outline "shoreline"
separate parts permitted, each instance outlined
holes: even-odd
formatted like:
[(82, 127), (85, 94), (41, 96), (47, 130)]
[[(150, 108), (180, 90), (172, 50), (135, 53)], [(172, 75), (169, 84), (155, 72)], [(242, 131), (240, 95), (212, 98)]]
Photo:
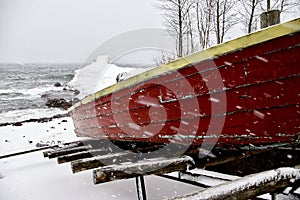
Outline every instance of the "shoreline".
[(52, 117), (48, 117), (44, 118), (36, 119), (25, 120), (21, 122), (16, 122), (1, 124), (0, 129), (0, 154), (2, 155), (13, 152), (20, 151), (37, 148), (39, 145), (43, 145), (45, 144), (50, 145), (54, 145), (67, 142), (78, 140), (78, 137), (75, 135), (73, 121), (69, 114), (64, 114), (62, 115), (56, 115)]
[(69, 113), (64, 113), (66, 114), (58, 114), (51, 117), (34, 118), (26, 120), (19, 121), (15, 122), (8, 122), (0, 123), (0, 127), (9, 126), (9, 125), (14, 126), (21, 126), (25, 123), (35, 122), (40, 123), (46, 123), (52, 121), (53, 119), (57, 119), (66, 117), (70, 117)]

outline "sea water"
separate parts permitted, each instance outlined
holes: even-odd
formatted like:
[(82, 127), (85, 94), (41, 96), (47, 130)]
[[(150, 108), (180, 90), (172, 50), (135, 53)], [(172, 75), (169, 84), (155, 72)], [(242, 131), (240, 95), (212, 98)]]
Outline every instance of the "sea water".
[[(61, 94), (66, 95), (65, 89), (67, 88), (67, 84), (73, 79), (75, 72), (80, 66), (79, 64), (0, 64), (0, 123), (13, 122), (21, 121), (31, 119), (35, 119), (43, 117), (50, 117), (55, 115), (64, 113), (66, 111), (56, 108), (48, 108), (45, 104), (48, 98), (41, 98), (55, 93), (56, 97)], [(59, 83), (62, 85), (55, 88), (55, 83)]]

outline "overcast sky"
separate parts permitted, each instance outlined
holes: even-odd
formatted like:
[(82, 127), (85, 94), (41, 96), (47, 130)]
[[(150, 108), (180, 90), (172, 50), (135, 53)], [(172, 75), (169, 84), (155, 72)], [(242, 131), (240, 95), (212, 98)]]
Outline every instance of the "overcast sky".
[(99, 45), (114, 36), (124, 32), (142, 28), (162, 28), (162, 19), (159, 11), (154, 6), (156, 0), (54, 0), (0, 0), (0, 62), (83, 62), (86, 57)]
[[(163, 28), (163, 20), (161, 16), (161, 11), (154, 7), (157, 0), (0, 0), (0, 62), (75, 62), (82, 63), (102, 44), (119, 35), (126, 32), (145, 28)], [(235, 26), (227, 39), (230, 39), (240, 35), (240, 28)], [(282, 16), (282, 22), (300, 15), (298, 10), (296, 13), (286, 13), (291, 15), (290, 17)], [(161, 43), (162, 39), (158, 41), (150, 35), (145, 37)], [(117, 45), (110, 45), (114, 49)], [(134, 40), (130, 40), (130, 44)]]

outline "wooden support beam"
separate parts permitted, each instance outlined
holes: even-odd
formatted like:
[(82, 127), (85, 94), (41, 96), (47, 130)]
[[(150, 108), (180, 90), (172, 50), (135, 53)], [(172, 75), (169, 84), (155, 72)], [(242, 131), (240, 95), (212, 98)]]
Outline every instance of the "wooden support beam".
[(146, 192), (145, 181), (143, 176), (140, 176), (136, 177), (136, 184), (137, 192), (138, 200), (147, 200), (147, 196)]
[(128, 157), (129, 154), (133, 154), (130, 152), (125, 152), (121, 153), (109, 154), (101, 156), (97, 156), (90, 158), (82, 159), (74, 161), (71, 162), (71, 166), (73, 173), (77, 173), (83, 171), (91, 169), (96, 168), (107, 165), (111, 165), (115, 163), (119, 163), (134, 160), (130, 157)]
[(99, 140), (91, 139), (84, 139), (84, 140), (69, 142), (57, 145), (52, 146), (48, 147), (53, 149), (48, 151), (43, 152), (44, 157), (48, 157), (49, 155), (50, 154), (57, 151), (61, 151), (77, 147), (90, 145), (94, 148), (95, 143), (99, 143)]
[(119, 179), (126, 179), (135, 177), (143, 175), (154, 174), (158, 175), (168, 173), (175, 171), (182, 171), (187, 169), (187, 165), (193, 165), (194, 163), (193, 159), (189, 156), (185, 156), (180, 158), (162, 158), (144, 161), (135, 163), (127, 164), (115, 165), (107, 166), (97, 169), (93, 171), (93, 179), (95, 184), (107, 182)]
[(86, 150), (92, 149), (92, 146), (90, 145), (86, 145), (88, 146), (82, 146), (76, 147), (65, 149), (59, 149), (48, 153), (48, 156), (51, 160), (51, 158), (55, 158), (59, 156), (70, 154), (83, 151), (88, 151)]
[(288, 187), (291, 183), (291, 181), (298, 180), (300, 179), (300, 170), (293, 168), (281, 168), (272, 170), (250, 175), (244, 177), (230, 182), (211, 187), (207, 189), (194, 193), (183, 196), (173, 198), (173, 200), (192, 200), (196, 199), (199, 200), (217, 200), (222, 199), (226, 200), (233, 199), (250, 199), (265, 193), (271, 193), (275, 192), (280, 189)]
[(52, 146), (53, 149), (48, 151), (44, 151), (43, 154), (44, 157), (48, 157), (50, 153), (54, 152), (58, 150), (64, 150), (76, 147), (83, 146), (83, 143), (80, 141), (75, 141), (77, 142), (73, 142), (64, 144), (63, 145), (62, 147), (59, 147), (59, 145)]
[(92, 149), (92, 150), (81, 152), (74, 153), (66, 155), (60, 156), (57, 157), (57, 162), (60, 164), (77, 160), (87, 158), (91, 158), (93, 157), (102, 155), (110, 153), (105, 149)]
[(226, 157), (219, 157), (215, 159), (211, 159), (211, 161), (200, 164), (196, 167), (200, 168), (209, 167), (223, 164), (231, 162), (236, 160), (240, 160), (246, 158), (263, 153), (272, 150), (272, 148), (268, 148), (270, 149), (266, 149), (258, 150), (248, 151), (244, 153), (237, 155)]
[(48, 147), (44, 147), (32, 149), (19, 152), (12, 153), (4, 155), (2, 155), (1, 154), (0, 159), (8, 158), (11, 157), (25, 154), (29, 153), (33, 153), (34, 152), (43, 150), (48, 149), (53, 147), (49, 146)]
[(43, 152), (44, 157), (48, 157), (48, 154), (51, 152), (56, 151), (52, 149), (60, 149), (61, 149), (60, 146), (63, 146), (63, 149), (72, 147), (77, 146), (78, 146), (79, 143), (81, 143), (81, 141), (77, 141), (73, 142), (70, 142), (57, 145), (53, 145), (45, 146), (33, 149), (17, 152), (12, 153), (4, 155), (0, 155), (0, 159), (7, 158), (11, 157), (35, 152), (48, 149), (50, 149), (52, 150), (50, 150)]

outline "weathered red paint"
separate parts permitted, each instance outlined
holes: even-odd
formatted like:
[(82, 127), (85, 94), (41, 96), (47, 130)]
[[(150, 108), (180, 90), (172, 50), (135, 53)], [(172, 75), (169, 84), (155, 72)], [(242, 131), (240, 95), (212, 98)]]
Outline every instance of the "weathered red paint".
[[(170, 140), (181, 143), (186, 143), (185, 138), (173, 136), (194, 136), (194, 145), (200, 145), (204, 140), (213, 142), (218, 139), (217, 145), (236, 145), (272, 143), (293, 141), (299, 136), (300, 130), (300, 86), (300, 45), (300, 32), (288, 35), (217, 57), (212, 60), (206, 60), (154, 78), (143, 82), (129, 88), (123, 89), (102, 97), (92, 102), (82, 105), (71, 112), (74, 122), (77, 135), (116, 140), (159, 142), (170, 142)], [(220, 130), (209, 129), (211, 122), (220, 123), (225, 118), (224, 127)], [(217, 100), (225, 93), (226, 95), (226, 112), (224, 112), (224, 103)], [(222, 76), (223, 89), (215, 80), (218, 73)], [(198, 102), (199, 110), (195, 110), (194, 101)], [(187, 83), (193, 91), (187, 90)], [(214, 113), (212, 113), (212, 105), (214, 105)], [(221, 135), (215, 134), (221, 131)], [(161, 129), (157, 130), (161, 125)]]

